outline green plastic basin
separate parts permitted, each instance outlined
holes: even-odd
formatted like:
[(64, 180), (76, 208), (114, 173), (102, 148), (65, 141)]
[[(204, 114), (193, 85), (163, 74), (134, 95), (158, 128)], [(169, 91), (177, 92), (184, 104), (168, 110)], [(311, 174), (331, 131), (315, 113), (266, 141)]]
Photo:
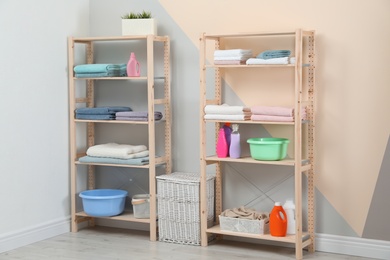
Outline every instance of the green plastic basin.
[(290, 140), (285, 138), (250, 138), (246, 141), (249, 143), (251, 157), (256, 160), (261, 160), (272, 161), (281, 160), (285, 158), (287, 154), (287, 148)]

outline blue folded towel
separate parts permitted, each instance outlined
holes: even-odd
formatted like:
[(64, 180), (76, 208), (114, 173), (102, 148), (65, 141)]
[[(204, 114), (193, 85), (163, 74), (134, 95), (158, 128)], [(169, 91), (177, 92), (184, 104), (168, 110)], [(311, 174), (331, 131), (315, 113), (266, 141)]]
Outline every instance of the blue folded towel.
[(111, 115), (107, 114), (108, 115), (103, 115), (85, 114), (77, 114), (76, 112), (75, 118), (77, 119), (94, 120), (115, 120), (115, 115)]
[(111, 71), (119, 71), (120, 69), (120, 65), (116, 64), (82, 64), (74, 67), (74, 72), (77, 73), (103, 73)]
[(111, 115), (115, 115), (116, 112), (131, 111), (133, 110), (129, 107), (121, 106), (110, 106), (108, 107), (103, 107), (83, 108), (79, 108), (75, 110), (75, 113), (78, 114), (98, 115), (107, 115), (107, 114)]
[(81, 162), (90, 163), (98, 163), (117, 164), (136, 165), (144, 165), (149, 163), (149, 157), (145, 157), (130, 159), (120, 159), (104, 157), (99, 157), (86, 156), (79, 158), (80, 163)]
[(91, 73), (76, 73), (75, 76), (77, 78), (90, 78), (107, 77), (119, 77), (120, 75), (120, 71), (118, 70), (114, 71), (107, 72)]
[(257, 58), (262, 59), (269, 59), (276, 58), (289, 57), (289, 56), (291, 53), (291, 51), (287, 50), (267, 50), (257, 55), (256, 59)]

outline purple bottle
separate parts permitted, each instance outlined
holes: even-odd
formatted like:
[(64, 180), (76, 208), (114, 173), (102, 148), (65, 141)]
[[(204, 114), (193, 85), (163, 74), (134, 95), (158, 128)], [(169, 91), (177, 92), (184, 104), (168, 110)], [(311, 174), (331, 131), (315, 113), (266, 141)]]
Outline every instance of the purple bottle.
[(232, 125), (233, 131), (231, 134), (231, 137), (229, 149), (229, 154), (231, 158), (235, 158), (236, 159), (241, 157), (241, 153), (240, 138), (240, 134), (238, 131), (238, 124), (234, 124)]

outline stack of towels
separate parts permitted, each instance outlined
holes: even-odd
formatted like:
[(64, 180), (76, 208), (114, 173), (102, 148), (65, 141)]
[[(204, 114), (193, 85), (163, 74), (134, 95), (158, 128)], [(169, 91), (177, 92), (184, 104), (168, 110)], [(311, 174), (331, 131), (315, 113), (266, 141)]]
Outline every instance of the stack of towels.
[(267, 50), (263, 52), (262, 52), (254, 58), (251, 58), (246, 61), (246, 65), (273, 64), (273, 65), (282, 64), (283, 65), (296, 62), (294, 58), (290, 58), (291, 51), (289, 50)]
[(127, 76), (127, 65), (125, 64), (81, 64), (83, 65), (78, 65), (74, 67), (75, 77), (80, 78), (84, 78), (105, 77), (116, 77)]
[(149, 152), (145, 145), (133, 145), (112, 143), (103, 144), (97, 145), (92, 146), (87, 149), (86, 156), (79, 158), (79, 162), (92, 163), (100, 163), (115, 164), (138, 165), (144, 165), (149, 163)]
[(242, 206), (238, 208), (228, 209), (226, 210), (221, 213), (221, 216), (233, 218), (238, 218), (252, 220), (265, 220), (267, 223), (269, 214), (267, 212), (263, 213), (262, 212), (258, 212), (254, 209), (250, 208), (246, 208)]
[[(132, 111), (122, 111), (116, 113), (116, 120), (120, 120), (139, 121), (148, 121), (148, 112), (146, 111), (136, 111), (138, 112)], [(154, 114), (154, 120), (159, 121), (157, 120), (161, 120), (163, 116), (161, 112), (157, 111), (155, 111)]]
[(221, 104), (223, 105), (206, 105), (204, 109), (205, 113), (204, 119), (213, 120), (230, 120), (234, 121), (234, 120), (238, 121), (243, 120), (249, 120), (251, 115), (251, 113), (250, 108), (247, 108), (243, 106), (230, 106), (226, 104)]
[[(284, 122), (294, 122), (294, 108), (287, 107), (267, 106), (253, 106), (252, 108), (251, 106), (252, 117), (251, 115), (251, 120), (256, 121), (263, 121)], [(302, 108), (301, 115), (302, 120), (306, 120), (306, 108)]]
[(252, 57), (252, 50), (240, 49), (231, 49), (227, 50), (215, 50), (214, 53), (214, 64), (217, 65), (236, 65), (245, 64), (246, 60), (247, 60)]
[(94, 120), (115, 120), (116, 114), (117, 112), (124, 111), (129, 111), (133, 110), (129, 107), (112, 106), (110, 107), (104, 107), (84, 108), (79, 108), (75, 110), (75, 119)]

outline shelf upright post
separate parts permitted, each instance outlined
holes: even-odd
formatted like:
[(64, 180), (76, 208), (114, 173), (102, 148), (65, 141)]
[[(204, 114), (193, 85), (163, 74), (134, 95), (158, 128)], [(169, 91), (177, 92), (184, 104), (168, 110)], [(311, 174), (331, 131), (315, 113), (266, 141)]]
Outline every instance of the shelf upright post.
[[(75, 162), (77, 159), (77, 151), (75, 138), (76, 132), (76, 125), (74, 120), (70, 120), (69, 125), (70, 123), (69, 143), (70, 141), (70, 182), (71, 212), (71, 232), (78, 232), (78, 226), (76, 220), (76, 206), (75, 208), (76, 202), (76, 166)], [(74, 112), (75, 106), (75, 83), (73, 79), (73, 67), (69, 65), (68, 67), (69, 93), (69, 118), (71, 118)], [(73, 37), (68, 37), (68, 64), (74, 64), (74, 44)]]
[(294, 165), (295, 171), (294, 170), (295, 178), (295, 207), (296, 228), (295, 243), (296, 259), (302, 259), (302, 191), (302, 132), (301, 110), (302, 106), (302, 50), (303, 46), (302, 37), (302, 30), (298, 29), (295, 33), (295, 55), (296, 59), (295, 68), (295, 93), (294, 112), (295, 120), (294, 127), (294, 155), (295, 161)]
[(155, 127), (154, 116), (155, 104), (154, 81), (154, 35), (148, 35), (146, 39), (147, 41), (147, 85), (148, 107), (148, 131), (149, 163), (151, 166), (149, 169), (149, 183), (150, 205), (150, 241), (156, 241), (157, 234), (156, 211), (156, 176), (155, 157), (156, 153), (155, 148)]
[(201, 172), (200, 181), (200, 200), (201, 222), (200, 220), (201, 228), (201, 245), (206, 247), (208, 243), (207, 228), (207, 217), (208, 215), (206, 181), (207, 183), (206, 168), (207, 165), (205, 160), (206, 156), (206, 127), (204, 117), (205, 113), (204, 108), (206, 105), (206, 70), (205, 63), (206, 65), (205, 54), (206, 50), (205, 37), (204, 32), (200, 37), (200, 75), (200, 174)]

